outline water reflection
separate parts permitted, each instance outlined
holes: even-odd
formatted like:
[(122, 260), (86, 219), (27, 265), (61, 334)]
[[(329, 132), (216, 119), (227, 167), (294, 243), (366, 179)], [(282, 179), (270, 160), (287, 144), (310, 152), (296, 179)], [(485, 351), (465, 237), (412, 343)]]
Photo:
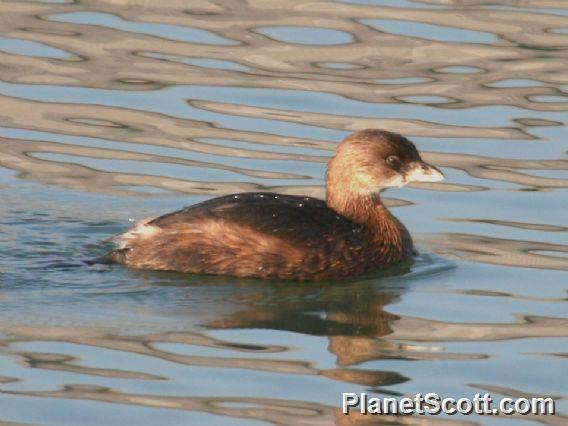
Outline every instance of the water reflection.
[(531, 241), (512, 240), (492, 237), (463, 234), (449, 234), (442, 237), (433, 237), (429, 239), (430, 243), (439, 245), (440, 250), (452, 253), (474, 261), (504, 265), (564, 270), (568, 270), (568, 259), (566, 255), (568, 251), (568, 245), (555, 244)]
[[(565, 210), (568, 162), (566, 158), (566, 8), (562, 2), (525, 2), (521, 8), (509, 1), (369, 0), (261, 2), (151, 1), (0, 1), (0, 238), (0, 390), (4, 404), (0, 418), (7, 423), (77, 424), (104, 419), (106, 424), (279, 424), (284, 425), (375, 424), (374, 417), (340, 415), (337, 407), (342, 391), (367, 392), (377, 395), (408, 395), (432, 390), (456, 398), (484, 390), (500, 396), (554, 395), (562, 412), (553, 417), (522, 418), (526, 423), (565, 424), (565, 384), (558, 372), (565, 370), (567, 326), (565, 272), (568, 268)], [(415, 141), (426, 160), (443, 168), (448, 180), (443, 184), (426, 184), (388, 193), (388, 201), (419, 243), (420, 257), (389, 276), (375, 276), (349, 282), (295, 286), (228, 279), (179, 276), (84, 264), (106, 250), (100, 241), (129, 227), (129, 220), (155, 216), (219, 194), (261, 190), (322, 197), (325, 165), (338, 141), (352, 131), (373, 126), (402, 133)], [(393, 424), (490, 424), (491, 418), (381, 418)]]
[(18, 55), (43, 57), (64, 58), (70, 57), (69, 55), (58, 49), (36, 42), (11, 38), (0, 37), (0, 51)]
[[(274, 374), (290, 376), (296, 383), (324, 383), (338, 392), (337, 382), (356, 385), (373, 392), (386, 395), (403, 395), (391, 388), (411, 380), (400, 372), (370, 368), (371, 362), (390, 360), (407, 360), (427, 362), (462, 362), (487, 359), (490, 354), (446, 351), (437, 342), (464, 340), (477, 342), (531, 337), (567, 337), (568, 320), (528, 317), (509, 324), (443, 322), (397, 315), (389, 313), (389, 305), (399, 302), (411, 281), (448, 269), (423, 258), (403, 280), (398, 276), (375, 277), (354, 282), (291, 285), (219, 277), (201, 278), (165, 273), (134, 271), (141, 281), (146, 283), (144, 303), (157, 303), (164, 309), (172, 311), (178, 324), (200, 323), (207, 331), (160, 331), (124, 334), (112, 330), (121, 320), (111, 313), (99, 326), (28, 326), (21, 322), (0, 325), (5, 354), (25, 368), (56, 373), (47, 389), (29, 379), (5, 379), (2, 392), (5, 397), (24, 396), (36, 399), (54, 398), (107, 402), (117, 404), (204, 412), (236, 418), (266, 420), (278, 424), (314, 424), (308, 418), (326, 425), (331, 421), (366, 424), (365, 417), (343, 418), (333, 405), (276, 398), (278, 391), (272, 390), (263, 396), (238, 396), (227, 388), (215, 397), (198, 397), (201, 379), (192, 375), (195, 386), (187, 396), (176, 396), (171, 384), (184, 369), (196, 372), (195, 368), (230, 377), (229, 370), (256, 372), (259, 383), (278, 381)], [(225, 340), (209, 335), (213, 330), (269, 330), (284, 333), (285, 339), (281, 344)], [(305, 353), (297, 353), (293, 336), (322, 336), (328, 341), (318, 343), (319, 350), (328, 351), (336, 359), (330, 363), (322, 355), (319, 361), (307, 362)], [(141, 300), (141, 293), (122, 294), (122, 309), (137, 309), (136, 302)], [(126, 354), (141, 360), (123, 365), (115, 361)], [(477, 385), (489, 392), (511, 394), (483, 385)], [(414, 420), (393, 419), (394, 424), (414, 424)], [(143, 385), (146, 390), (133, 392), (130, 383)], [(439, 424), (439, 420), (420, 419), (419, 423)], [(173, 292), (170, 302), (163, 299), (164, 293)], [(284, 412), (288, 420), (279, 423)], [(155, 292), (157, 283), (163, 291)]]
[(96, 25), (139, 34), (145, 34), (165, 39), (193, 43), (231, 45), (235, 43), (221, 37), (208, 31), (180, 26), (151, 23), (136, 23), (123, 20), (118, 17), (108, 13), (78, 12), (71, 12), (71, 13), (51, 15), (47, 18), (52, 21), (91, 25)]

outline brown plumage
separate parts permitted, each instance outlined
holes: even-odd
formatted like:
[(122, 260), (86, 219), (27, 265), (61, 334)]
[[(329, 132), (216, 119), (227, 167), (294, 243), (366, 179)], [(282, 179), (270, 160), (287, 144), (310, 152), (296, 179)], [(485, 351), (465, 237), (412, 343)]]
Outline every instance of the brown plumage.
[(139, 223), (131, 230), (114, 238), (120, 247), (106, 255), (108, 260), (138, 268), (236, 276), (301, 280), (317, 280), (359, 275), (378, 270), (408, 258), (412, 251), (412, 241), (407, 230), (380, 201), (379, 193), (386, 188), (402, 186), (411, 181), (438, 181), (443, 177), (440, 171), (422, 161), (414, 145), (402, 136), (384, 131), (369, 129), (352, 134), (339, 145), (326, 173), (327, 200), (270, 193), (244, 193), (215, 198), (157, 218)]

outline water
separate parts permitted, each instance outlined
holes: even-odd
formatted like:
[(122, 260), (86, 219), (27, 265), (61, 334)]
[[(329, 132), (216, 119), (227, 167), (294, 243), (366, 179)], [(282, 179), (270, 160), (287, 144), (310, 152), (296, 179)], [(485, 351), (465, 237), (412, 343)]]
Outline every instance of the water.
[[(533, 395), (557, 398), (556, 416), (386, 418), (392, 424), (517, 424), (566, 424), (568, 329), (566, 287), (568, 264), (566, 87), (567, 8), (564, 2), (482, 2), (344, 0), (340, 2), (105, 2), (88, 0), (77, 3), (62, 1), (5, 1), (0, 4), (0, 307), (0, 422), (8, 424), (120, 424), (295, 425), (368, 424), (382, 419), (340, 415), (341, 392), (366, 392), (377, 397), (431, 392), (457, 398), (489, 391), (495, 399)], [(155, 216), (217, 195), (245, 191), (266, 190), (322, 197), (325, 164), (338, 141), (354, 130), (373, 126), (403, 133), (415, 141), (426, 160), (444, 169), (447, 181), (388, 192), (390, 205), (414, 236), (421, 253), (412, 266), (379, 276), (329, 283), (286, 284), (220, 277), (200, 277), (85, 264), (109, 248), (104, 240), (130, 226), (129, 220)]]

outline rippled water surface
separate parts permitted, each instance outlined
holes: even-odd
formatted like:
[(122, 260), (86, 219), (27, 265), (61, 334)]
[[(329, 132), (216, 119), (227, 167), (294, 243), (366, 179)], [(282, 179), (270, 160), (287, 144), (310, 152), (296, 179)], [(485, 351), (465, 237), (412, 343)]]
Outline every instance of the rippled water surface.
[[(279, 425), (355, 425), (386, 421), (395, 424), (567, 424), (568, 318), (566, 296), (568, 261), (568, 162), (567, 158), (568, 4), (563, 0), (349, 0), (337, 1), (112, 0), (4, 1), (0, 5), (0, 424)], [(337, 143), (351, 131), (374, 126), (405, 134), (416, 143), (426, 160), (443, 168), (447, 180), (388, 192), (389, 204), (413, 234), (421, 253), (410, 269), (378, 277), (319, 284), (290, 284), (141, 271), (83, 263), (105, 252), (105, 239), (129, 227), (129, 220), (155, 216), (223, 193), (262, 190), (322, 197), (325, 164)], [(364, 392), (381, 397), (431, 392), (458, 398), (489, 391), (493, 397), (554, 396), (558, 414), (546, 417), (414, 417), (378, 418), (340, 415), (341, 392)]]

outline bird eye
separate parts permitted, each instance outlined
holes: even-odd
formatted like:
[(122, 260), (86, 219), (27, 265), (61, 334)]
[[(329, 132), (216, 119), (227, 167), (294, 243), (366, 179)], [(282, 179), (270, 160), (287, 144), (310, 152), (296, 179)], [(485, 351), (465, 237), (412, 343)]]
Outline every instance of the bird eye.
[(397, 156), (393, 155), (386, 157), (386, 162), (390, 167), (395, 168), (399, 168), (401, 164), (400, 160)]

